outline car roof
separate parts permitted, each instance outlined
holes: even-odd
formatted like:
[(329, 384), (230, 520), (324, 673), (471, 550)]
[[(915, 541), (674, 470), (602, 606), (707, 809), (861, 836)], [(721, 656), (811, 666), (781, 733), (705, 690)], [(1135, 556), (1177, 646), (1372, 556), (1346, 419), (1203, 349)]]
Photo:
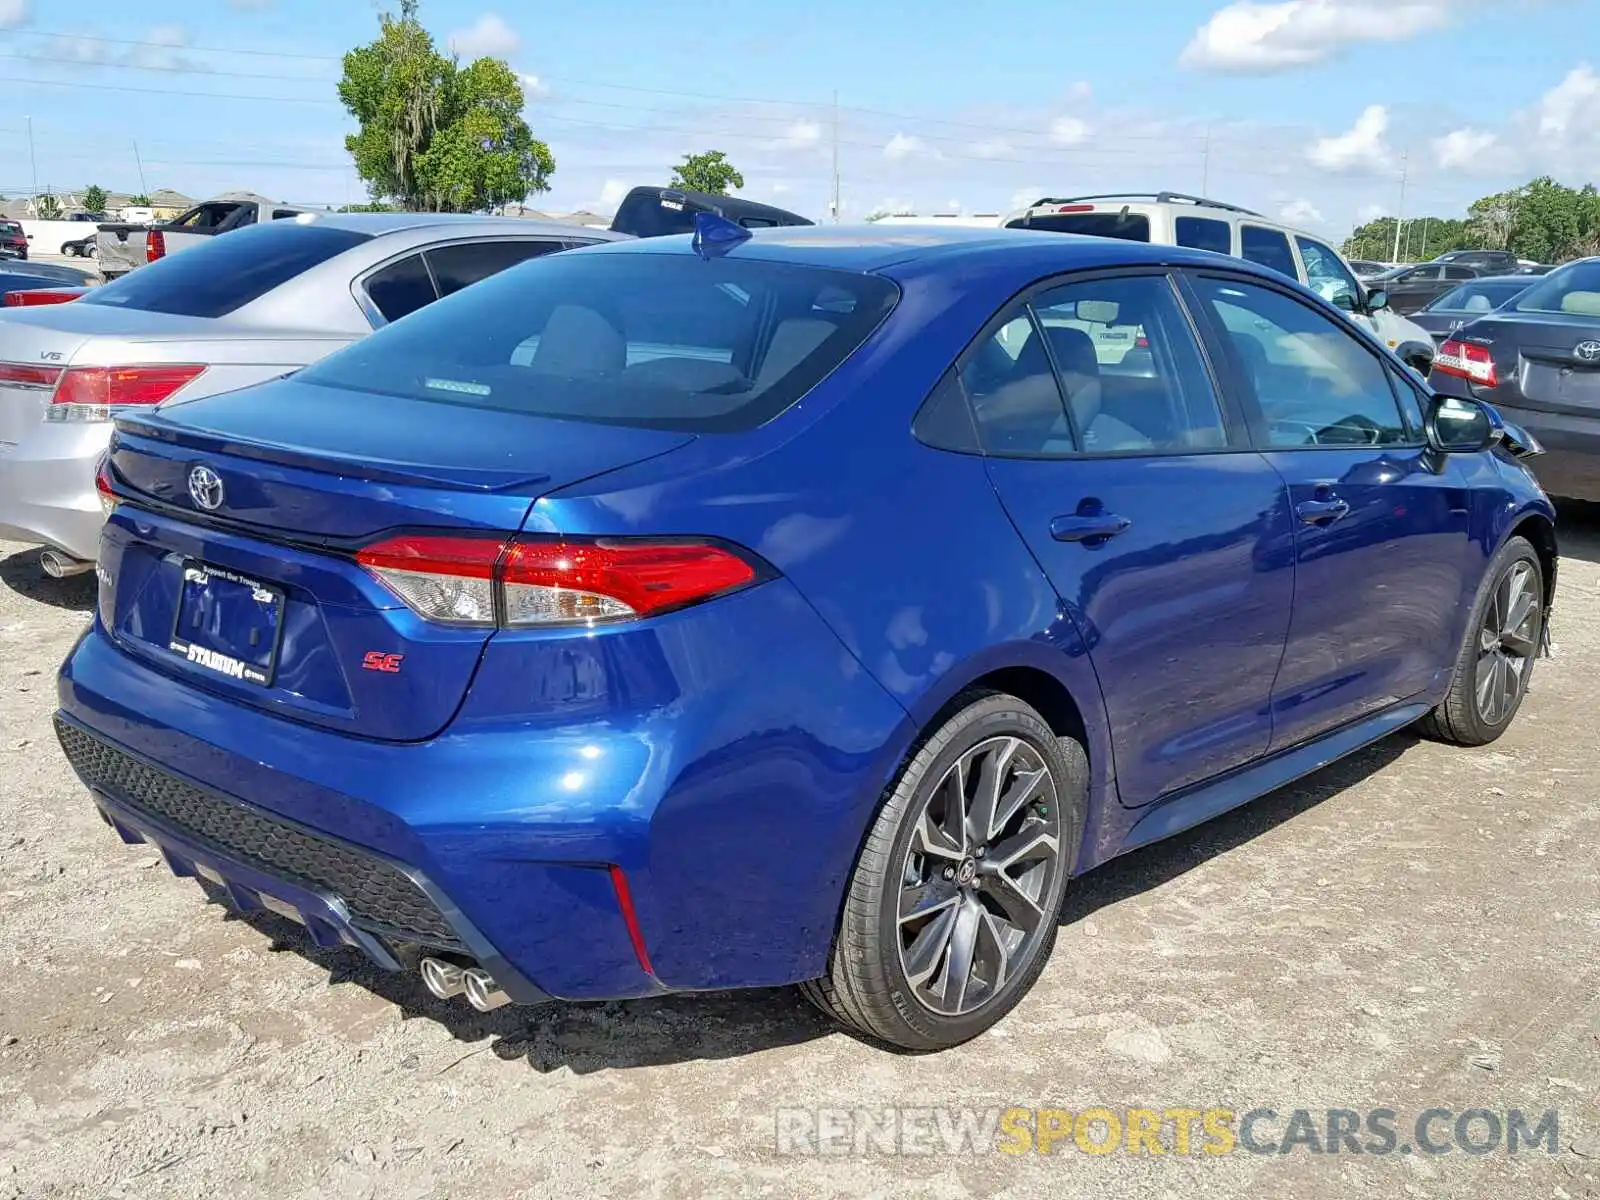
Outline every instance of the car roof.
[[(818, 266), (851, 271), (903, 273), (917, 267), (939, 267), (981, 259), (996, 269), (1034, 278), (1076, 268), (1150, 264), (1188, 265), (1249, 271), (1270, 278), (1283, 278), (1265, 268), (1258, 270), (1245, 260), (1173, 246), (1035, 230), (941, 226), (896, 225), (885, 229), (869, 224), (777, 227), (749, 230), (750, 237), (719, 253), (728, 257)], [(575, 253), (651, 253), (688, 255), (694, 253), (691, 235), (673, 235), (591, 247)]]
[(621, 236), (606, 230), (565, 223), (473, 214), (409, 213), (353, 213), (311, 212), (286, 220), (301, 224), (310, 224), (362, 233), (375, 237), (402, 232), (449, 228), (469, 233), (568, 236), (580, 236), (586, 239), (607, 240)]

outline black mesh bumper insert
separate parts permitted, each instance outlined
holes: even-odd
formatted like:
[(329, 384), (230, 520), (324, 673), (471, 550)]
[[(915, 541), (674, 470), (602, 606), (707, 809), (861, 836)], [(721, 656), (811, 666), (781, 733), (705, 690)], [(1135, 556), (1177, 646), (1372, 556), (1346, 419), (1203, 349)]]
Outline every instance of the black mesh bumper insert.
[(86, 782), (116, 800), (166, 821), (197, 843), (296, 885), (341, 898), (356, 925), (381, 935), (460, 950), (460, 940), (433, 902), (411, 878), (389, 863), (347, 843), (311, 833), (186, 782), (141, 761), (71, 723), (57, 719), (56, 731), (70, 763)]

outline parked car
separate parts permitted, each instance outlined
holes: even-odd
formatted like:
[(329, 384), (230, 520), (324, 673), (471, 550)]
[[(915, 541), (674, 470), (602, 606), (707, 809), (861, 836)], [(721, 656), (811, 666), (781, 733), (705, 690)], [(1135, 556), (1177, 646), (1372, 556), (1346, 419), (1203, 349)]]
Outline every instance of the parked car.
[(631, 189), (620, 204), (611, 226), (612, 230), (638, 237), (664, 236), (692, 232), (697, 213), (716, 213), (745, 228), (804, 225), (815, 224), (810, 219), (776, 207), (736, 197), (709, 194), (664, 187), (642, 186)]
[(97, 256), (99, 232), (97, 231), (83, 238), (65, 242), (60, 247), (61, 254), (66, 257), (81, 257), (92, 258)]
[(1554, 265), (1542, 264), (1525, 264), (1518, 267), (1514, 274), (1521, 275), (1545, 275), (1558, 268)]
[[(1051, 951), (1068, 876), (1189, 827), (1419, 720), (1430, 735), (1469, 746), (1494, 740), (1514, 718), (1539, 652), (1556, 568), (1553, 511), (1485, 405), (1438, 400), (1368, 333), (1282, 274), (1234, 258), (1120, 240), (964, 229), (744, 229), (702, 213), (696, 238), (622, 242), (538, 259), (449, 298), (286, 379), (123, 416), (98, 485), (109, 507), (95, 619), (61, 670), (57, 727), (64, 750), (110, 824), (241, 907), (297, 915), (320, 947), (352, 946), (391, 971), (414, 959), (429, 989), (478, 1006), (804, 982), (808, 998), (863, 1034), (915, 1050), (951, 1046), (992, 1026), (1031, 988)], [(1084, 324), (1136, 325), (1149, 363), (1099, 365)]]
[(62, 303), (78, 299), (92, 289), (87, 286), (64, 286), (40, 282), (39, 286), (29, 286), (4, 290), (5, 281), (0, 279), (0, 291), (4, 292), (0, 299), (0, 304), (7, 308), (32, 307)]
[(1267, 266), (1312, 288), (1372, 332), (1412, 368), (1426, 377), (1435, 347), (1427, 332), (1392, 309), (1380, 287), (1360, 281), (1339, 254), (1323, 241), (1238, 206), (1172, 191), (1150, 194), (1116, 194), (1044, 199), (1006, 218), (1004, 226), (1100, 236), (1201, 249), (1242, 258)]
[(0, 220), (0, 262), (8, 259), (25, 260), (29, 257), (28, 239), (20, 223), (13, 220)]
[(315, 210), (274, 201), (251, 193), (228, 193), (196, 206), (169, 222), (147, 225), (111, 221), (100, 225), (97, 234), (97, 252), (103, 277), (110, 280), (169, 255), (202, 244), (216, 235), (261, 223), (312, 214)]
[(209, 395), (286, 374), (479, 279), (530, 257), (616, 237), (606, 231), (509, 219), (423, 214), (329, 215), (256, 225), (101, 287), (72, 304), (7, 313), (0, 322), (0, 537), (46, 545), (44, 567), (52, 575), (87, 569), (97, 552), (103, 515), (94, 491), (94, 465), (106, 448), (114, 415), (126, 409)]
[[(59, 303), (76, 298), (88, 289), (90, 281), (86, 273), (53, 264), (12, 262), (0, 264), (0, 306), (10, 308)], [(0, 465), (4, 462), (4, 447), (0, 444)]]
[(1480, 277), (1483, 273), (1472, 267), (1434, 263), (1425, 263), (1394, 269), (1368, 282), (1386, 292), (1391, 310), (1408, 315), (1413, 314), (1434, 300), (1466, 281)]
[(1431, 302), (1413, 314), (1413, 320), (1428, 331), (1437, 342), (1441, 342), (1464, 325), (1500, 307), (1525, 291), (1534, 281), (1531, 277), (1522, 275), (1482, 277), (1459, 285)]
[(1470, 267), (1482, 275), (1498, 275), (1514, 273), (1524, 263), (1512, 252), (1476, 249), (1463, 249), (1446, 252), (1435, 257), (1434, 263)]
[(1369, 260), (1359, 260), (1353, 259), (1348, 261), (1351, 269), (1358, 279), (1365, 281), (1387, 272), (1392, 269), (1390, 264)]
[(1600, 500), (1600, 257), (1574, 262), (1530, 281), (1532, 285), (1512, 302), (1466, 325), (1440, 347), (1441, 389), (1450, 395), (1492, 402), (1505, 418), (1526, 428), (1547, 450), (1535, 463), (1540, 482), (1551, 495), (1584, 500)]

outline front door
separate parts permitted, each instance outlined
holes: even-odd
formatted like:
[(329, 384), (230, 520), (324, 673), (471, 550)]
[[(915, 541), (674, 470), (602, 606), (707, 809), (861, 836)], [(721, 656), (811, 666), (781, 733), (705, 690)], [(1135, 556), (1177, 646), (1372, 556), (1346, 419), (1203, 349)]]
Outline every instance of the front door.
[(1088, 276), (1042, 291), (1005, 314), (963, 361), (962, 380), (972, 401), (996, 492), (1083, 635), (1100, 684), (1112, 737), (1119, 796), (1135, 807), (1264, 754), (1270, 742), (1270, 698), (1290, 619), (1293, 533), (1283, 481), (1263, 456), (1244, 447), (1244, 423), (1223, 405), (1169, 276), (1157, 273)]
[(1233, 388), (1249, 408), (1257, 444), (1287, 483), (1294, 523), (1296, 572), (1293, 622), (1274, 694), (1274, 748), (1283, 748), (1432, 688), (1454, 658), (1458, 610), (1469, 581), (1469, 473), (1477, 464), (1429, 453), (1421, 437), (1418, 396), (1398, 371), (1361, 337), (1305, 301), (1263, 283), (1220, 275), (1203, 275), (1192, 282), (1232, 351)]

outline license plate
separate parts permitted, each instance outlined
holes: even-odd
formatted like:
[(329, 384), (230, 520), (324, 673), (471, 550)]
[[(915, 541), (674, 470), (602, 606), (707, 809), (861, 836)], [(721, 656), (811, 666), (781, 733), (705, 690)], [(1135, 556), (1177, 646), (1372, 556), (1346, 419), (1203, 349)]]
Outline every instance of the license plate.
[(169, 648), (200, 668), (265, 688), (272, 683), (282, 633), (285, 598), (282, 590), (221, 568), (190, 562), (183, 565), (176, 619)]

